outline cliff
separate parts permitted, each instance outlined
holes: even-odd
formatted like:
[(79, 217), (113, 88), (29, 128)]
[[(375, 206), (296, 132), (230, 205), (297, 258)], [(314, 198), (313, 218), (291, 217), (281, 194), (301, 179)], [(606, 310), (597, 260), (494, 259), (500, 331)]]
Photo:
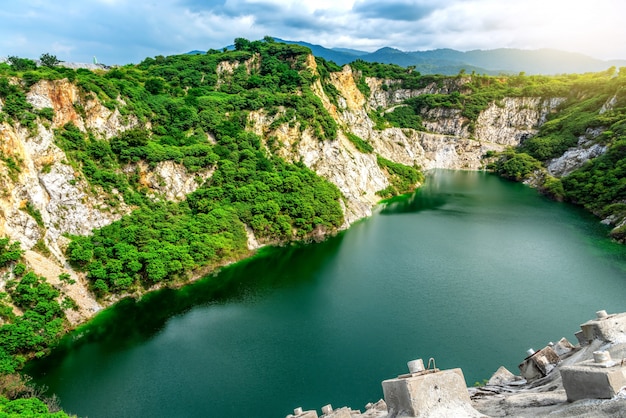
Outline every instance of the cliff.
[[(375, 123), (370, 117), (371, 111), (392, 109), (407, 99), (424, 94), (445, 94), (462, 88), (467, 80), (448, 79), (441, 88), (432, 83), (423, 89), (382, 89), (397, 81), (366, 78), (371, 92), (368, 98), (357, 87), (355, 75), (350, 66), (344, 66), (340, 72), (331, 73), (329, 81), (339, 93), (336, 105), (327, 95), (319, 79), (313, 86), (313, 90), (341, 128), (337, 140), (321, 142), (307, 131), (300, 134), (298, 124), (284, 123), (273, 129), (269, 128), (279, 116), (269, 117), (262, 112), (251, 112), (250, 121), (253, 131), (265, 138), (277, 138), (280, 145), (278, 155), (290, 161), (302, 161), (309, 167), (338, 186), (345, 198), (346, 206), (346, 226), (358, 219), (371, 215), (371, 208), (381, 199), (375, 193), (389, 185), (382, 170), (376, 165), (375, 153), (396, 162), (425, 169), (485, 169), (484, 154), (501, 151), (507, 147), (519, 145), (523, 140), (537, 133), (539, 128), (564, 100), (559, 98), (542, 99), (535, 97), (507, 97), (499, 104), (493, 103), (478, 116), (475, 133), (470, 133), (468, 126), (470, 121), (457, 110), (440, 108), (429, 110), (425, 116), (427, 131), (389, 127), (384, 129), (375, 129)], [(369, 154), (361, 152), (346, 138), (345, 132), (353, 133), (373, 146), (374, 152)], [(311, 58), (307, 61), (313, 71), (317, 71), (315, 61)]]
[[(105, 141), (125, 130), (139, 125), (136, 117), (122, 117), (117, 109), (111, 110), (103, 106), (100, 100), (83, 92), (74, 84), (66, 80), (45, 80), (34, 84), (25, 97), (35, 110), (47, 108), (54, 110), (54, 118), (50, 121), (38, 120), (33, 129), (6, 121), (0, 124), (0, 153), (4, 159), (0, 166), (0, 187), (3, 192), (0, 202), (0, 235), (21, 243), (26, 262), (38, 274), (47, 278), (49, 282), (58, 287), (63, 287), (65, 293), (77, 302), (78, 310), (66, 309), (67, 318), (75, 325), (91, 317), (102, 307), (95, 299), (83, 274), (75, 271), (67, 262), (65, 254), (70, 235), (88, 235), (95, 229), (108, 225), (134, 209), (125, 203), (116, 190), (107, 193), (100, 187), (91, 186), (79, 169), (54, 142), (55, 131), (70, 122), (84, 132), (88, 132)], [(195, 190), (211, 173), (211, 168), (192, 175), (181, 165), (167, 160), (150, 168), (143, 162), (125, 167), (128, 172), (138, 171), (140, 182), (150, 189), (152, 195), (178, 201)], [(61, 273), (69, 273), (76, 284), (62, 284), (58, 278)], [(5, 280), (11, 276), (0, 276), (0, 292), (4, 289)]]
[[(380, 198), (377, 192), (390, 186), (390, 173), (377, 163), (377, 156), (409, 166), (418, 166), (424, 169), (480, 169), (485, 167), (484, 155), (519, 143), (533, 134), (563, 100), (532, 97), (507, 97), (486, 107), (475, 121), (474, 129), (470, 131), (470, 120), (457, 109), (435, 108), (423, 112), (424, 131), (395, 127), (377, 128), (371, 117), (372, 112), (383, 112), (401, 105), (406, 99), (426, 94), (442, 94), (465, 90), (470, 78), (452, 78), (417, 89), (393, 88), (397, 81), (389, 79), (366, 78), (371, 93), (367, 96), (357, 87), (358, 75), (348, 66), (330, 74), (326, 80), (321, 79), (314, 57), (308, 56), (305, 64), (310, 72), (317, 75), (310, 88), (338, 127), (335, 139), (321, 141), (310, 127), (303, 128), (301, 121), (283, 120), (287, 108), (271, 114), (263, 108), (249, 112), (247, 119), (248, 129), (260, 136), (266, 150), (290, 162), (300, 162), (337, 186), (341, 193), (345, 228), (355, 221), (369, 215)], [(3, 159), (0, 163), (0, 179), (4, 193), (0, 201), (0, 233), (20, 242), (30, 267), (59, 287), (58, 274), (68, 271), (77, 283), (64, 286), (65, 292), (77, 301), (80, 309), (66, 312), (73, 324), (91, 317), (101, 307), (91, 293), (84, 273), (74, 271), (65, 257), (69, 236), (84, 236), (131, 213), (133, 206), (126, 203), (117, 189), (107, 190), (88, 181), (77, 163), (67, 156), (55, 140), (55, 132), (71, 122), (82, 132), (98, 141), (107, 141), (132, 128), (151, 128), (151, 122), (119, 111), (126, 103), (121, 96), (116, 97), (117, 107), (107, 106), (99, 96), (85, 91), (67, 79), (38, 81), (27, 90), (26, 99), (34, 110), (51, 109), (54, 116), (50, 121), (39, 117), (31, 128), (6, 120), (0, 126), (0, 143)], [(182, 201), (211, 177), (215, 167), (204, 168), (192, 173), (175, 160), (152, 163), (138, 161), (123, 166), (122, 173), (138, 176), (138, 182), (153, 200)], [(259, 69), (259, 54), (242, 62), (221, 61), (216, 67), (217, 85), (228, 84), (243, 70), (248, 74)], [(348, 137), (352, 133), (371, 145), (373, 152), (361, 152)], [(248, 228), (250, 248), (258, 247), (259, 238)], [(337, 92), (335, 98), (329, 98), (327, 84)]]
[[(17, 369), (25, 357), (43, 354), (65, 330), (89, 319), (99, 310), (126, 296), (136, 297), (164, 286), (180, 286), (226, 264), (250, 255), (258, 246), (322, 238), (368, 215), (381, 198), (411, 191), (421, 183), (420, 169), (483, 169), (502, 151), (518, 146), (547, 160), (545, 167), (524, 152), (502, 163), (515, 179), (525, 172), (537, 186), (559, 192), (557, 177), (577, 176), (597, 160), (621, 161), (620, 141), (624, 89), (606, 88), (612, 94), (597, 97), (590, 93), (598, 84), (621, 82), (612, 75), (590, 76), (582, 90), (570, 89), (576, 79), (476, 76), (424, 77), (405, 69), (377, 67), (337, 67), (311, 56), (308, 50), (275, 43), (252, 43), (248, 49), (203, 55), (147, 59), (139, 65), (101, 71), (48, 69), (20, 73), (0, 64), (0, 236), (20, 243), (26, 265), (53, 285), (44, 292), (56, 302), (47, 304), (58, 328), (48, 333), (45, 321), (14, 340), (46, 332), (45, 342), (15, 348), (0, 339), (0, 364)], [(32, 316), (36, 308), (19, 296), (15, 283), (34, 279), (10, 258), (0, 276), (0, 307), (0, 332), (9, 322)], [(612, 212), (596, 211), (623, 230), (626, 213), (620, 193), (608, 196)], [(552, 402), (530, 390), (530, 398), (506, 398), (514, 404), (503, 413), (516, 413), (534, 402)], [(371, 413), (386, 413), (379, 404), (370, 406)], [(500, 398), (484, 411), (499, 410)]]

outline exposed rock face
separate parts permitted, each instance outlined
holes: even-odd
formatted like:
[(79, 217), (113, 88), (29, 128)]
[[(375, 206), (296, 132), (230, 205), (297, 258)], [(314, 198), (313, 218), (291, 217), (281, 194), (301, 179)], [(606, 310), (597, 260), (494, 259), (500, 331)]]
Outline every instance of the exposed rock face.
[[(23, 249), (28, 250), (43, 243), (51, 252), (49, 260), (31, 251), (27, 251), (27, 260), (34, 270), (54, 282), (60, 272), (72, 270), (65, 263), (63, 251), (68, 242), (62, 234), (89, 235), (93, 229), (108, 225), (131, 211), (115, 190), (110, 195), (89, 185), (78, 169), (70, 165), (64, 152), (54, 144), (53, 130), (71, 122), (82, 130), (87, 130), (102, 138), (110, 138), (124, 130), (137, 125), (136, 118), (130, 117), (124, 122), (117, 110), (111, 111), (94, 98), (81, 95), (77, 87), (66, 80), (52, 81), (42, 81), (32, 86), (26, 98), (37, 109), (48, 107), (54, 109), (54, 118), (51, 124), (39, 123), (34, 133), (19, 125), (0, 124), (0, 152), (15, 163), (15, 168), (0, 162), (0, 235), (19, 241)], [(154, 171), (144, 170), (145, 179), (157, 195), (167, 199), (180, 200), (199, 186), (212, 172), (208, 169), (196, 174), (190, 174), (180, 165), (170, 162), (165, 162), (158, 165)], [(68, 316), (72, 322), (77, 323), (93, 315), (100, 307), (77, 279), (75, 298), (80, 308), (77, 314), (68, 310)], [(110, 204), (110, 198), (119, 202), (114, 209)]]
[(43, 80), (32, 86), (30, 91), (27, 95), (27, 99), (36, 110), (48, 107), (54, 110), (53, 128), (58, 128), (71, 121), (82, 130), (90, 129), (105, 138), (110, 138), (118, 134), (119, 132), (137, 125), (137, 120), (131, 116), (126, 124), (117, 109), (112, 111), (102, 105), (100, 101), (96, 99), (94, 94), (81, 95), (77, 87), (66, 79), (50, 81)]
[(565, 99), (555, 98), (545, 100), (534, 98), (506, 98), (497, 103), (493, 103), (484, 111), (480, 115), (477, 119), (475, 137), (481, 139), (489, 139), (493, 142), (504, 145), (513, 146), (519, 145), (522, 141), (536, 134), (539, 126), (545, 122), (548, 115), (558, 107)]
[[(341, 72), (330, 74), (330, 81), (339, 92), (336, 106), (326, 95), (319, 79), (311, 86), (328, 111), (338, 123), (339, 127), (360, 137), (372, 145), (376, 153), (390, 160), (412, 166), (417, 165), (425, 169), (443, 168), (450, 169), (480, 169), (484, 166), (482, 158), (487, 151), (501, 151), (507, 146), (514, 146), (535, 133), (550, 113), (561, 103), (563, 99), (515, 98), (506, 98), (499, 103), (490, 105), (478, 118), (474, 133), (470, 132), (469, 121), (461, 115), (458, 109), (437, 108), (429, 110), (422, 115), (427, 132), (395, 128), (376, 130), (368, 112), (397, 105), (408, 98), (428, 93), (447, 93), (464, 89), (463, 85), (470, 81), (469, 77), (447, 79), (438, 85), (433, 83), (419, 90), (405, 90), (392, 87), (399, 82), (392, 80), (366, 79), (371, 91), (370, 97), (366, 98), (358, 88), (351, 67), (345, 65)], [(312, 136), (310, 131), (301, 132), (294, 124), (285, 123), (270, 132), (269, 125), (279, 116), (269, 117), (261, 111), (250, 114), (250, 123), (253, 130), (260, 135), (275, 137), (279, 144), (277, 154), (290, 161), (302, 161), (310, 168), (337, 185), (346, 198), (346, 226), (358, 219), (371, 214), (371, 207), (378, 199), (376, 192), (388, 186), (389, 181), (377, 165), (375, 155), (360, 153), (341, 132), (335, 141), (320, 141)], [(311, 57), (307, 62), (312, 71), (316, 71), (315, 60)]]
[[(33, 247), (38, 240), (43, 239), (59, 261), (63, 258), (57, 242), (62, 233), (87, 234), (94, 228), (103, 226), (113, 221), (128, 210), (124, 205), (120, 206), (118, 213), (112, 213), (102, 196), (96, 195), (89, 190), (89, 186), (76, 170), (67, 164), (64, 153), (54, 144), (52, 131), (39, 124), (39, 134), (33, 137), (23, 128), (5, 125), (0, 128), (0, 141), (12, 151), (4, 153), (19, 162), (19, 174), (11, 173), (6, 168), (2, 179), (4, 196), (0, 201), (0, 229), (14, 239), (20, 241), (25, 249)], [(29, 211), (39, 211), (41, 218), (39, 226), (32, 215)]]
[[(33, 133), (18, 125), (12, 126), (6, 123), (0, 126), (0, 143), (4, 154), (19, 162), (19, 173), (12, 173), (5, 167), (3, 179), (5, 196), (0, 201), (0, 231), (21, 242), (24, 249), (31, 249), (37, 241), (43, 240), (58, 261), (64, 260), (58, 238), (63, 234), (88, 234), (93, 229), (107, 225), (131, 210), (122, 203), (114, 212), (106, 201), (107, 196), (93, 191), (77, 170), (68, 164), (65, 154), (54, 143), (53, 130), (71, 122), (83, 130), (88, 129), (104, 138), (109, 138), (136, 123), (131, 117), (131, 123), (123, 124), (119, 112), (107, 109), (99, 101), (92, 98), (82, 97), (77, 87), (66, 80), (36, 82), (26, 97), (35, 109), (50, 108), (54, 109), (54, 118), (51, 125), (38, 124), (37, 132)], [(32, 215), (26, 212), (39, 211), (41, 219), (38, 224)], [(77, 108), (83, 108), (82, 115), (77, 112)]]
[(240, 65), (244, 65), (248, 74), (254, 69), (258, 70), (260, 66), (260, 54), (256, 53), (248, 60), (242, 62), (236, 61), (222, 61), (218, 63), (216, 70), (218, 77), (217, 86), (223, 84), (227, 81), (229, 77), (233, 75), (236, 69), (240, 67)]
[(603, 114), (607, 112), (608, 111), (612, 110), (617, 102), (617, 95), (614, 95), (604, 104), (603, 105), (599, 111), (599, 114)]
[(468, 138), (471, 136), (469, 130), (469, 121), (461, 115), (461, 111), (458, 109), (436, 108), (423, 112), (422, 111), (423, 124), (427, 131), (441, 135), (450, 136), (454, 136), (464, 138)]
[(361, 104), (366, 101), (356, 86), (350, 68), (345, 66), (340, 76), (333, 73), (332, 82), (345, 100), (340, 100), (338, 115), (340, 124), (372, 144), (376, 152), (389, 159), (409, 165), (417, 164), (424, 168), (478, 169), (483, 166), (481, 158), (488, 150), (501, 151), (505, 146), (516, 145), (527, 137), (536, 133), (538, 127), (545, 122), (547, 115), (561, 103), (561, 99), (542, 100), (537, 98), (507, 98), (497, 105), (493, 104), (479, 116), (474, 134), (470, 133), (468, 120), (461, 116), (458, 109), (432, 109), (423, 114), (424, 124), (429, 132), (417, 132), (412, 130), (393, 128), (378, 131), (373, 129), (374, 124), (367, 114), (375, 107), (383, 107), (396, 105), (404, 99), (426, 93), (445, 93), (459, 89), (470, 80), (466, 77), (446, 80), (442, 86), (431, 85), (421, 90), (408, 91), (387, 89), (383, 90), (381, 86), (389, 81), (367, 79), (372, 94), (365, 107)]
[[(479, 169), (483, 167), (483, 155), (488, 151), (499, 151), (532, 135), (559, 103), (559, 99), (509, 98), (490, 105), (479, 117), (474, 127), (456, 109), (431, 109), (422, 115), (427, 132), (394, 128), (376, 130), (368, 113), (400, 105), (404, 99), (428, 93), (464, 92), (464, 85), (470, 81), (469, 77), (452, 78), (414, 90), (398, 88), (398, 80), (366, 79), (371, 91), (370, 97), (363, 96), (355, 81), (359, 76), (347, 65), (342, 71), (330, 74), (330, 81), (340, 94), (332, 101), (325, 93), (320, 78), (313, 83), (312, 89), (338, 125), (338, 134), (335, 140), (319, 140), (309, 128), (301, 132), (297, 122), (291, 121), (270, 130), (271, 123), (284, 112), (269, 117), (262, 109), (249, 114), (249, 129), (262, 136), (268, 150), (290, 161), (300, 161), (336, 185), (344, 196), (345, 227), (363, 217), (371, 215), (373, 206), (380, 200), (376, 192), (389, 186), (388, 174), (377, 165), (376, 153), (392, 161), (424, 168)], [(115, 191), (109, 195), (89, 185), (78, 169), (69, 164), (65, 155), (54, 143), (53, 130), (69, 122), (103, 140), (111, 138), (121, 131), (140, 125), (133, 116), (122, 117), (117, 110), (110, 111), (92, 94), (83, 92), (67, 80), (39, 81), (31, 87), (26, 99), (37, 109), (52, 108), (55, 115), (51, 123), (40, 122), (35, 133), (17, 125), (0, 124), (0, 150), (16, 164), (17, 168), (0, 161), (0, 233), (20, 242), (25, 250), (44, 243), (53, 254), (49, 262), (64, 265), (63, 250), (67, 242), (63, 234), (83, 235), (111, 223), (132, 210)], [(167, 161), (151, 167), (143, 163), (131, 164), (124, 170), (137, 172), (143, 185), (151, 189), (153, 198), (179, 201), (199, 187), (212, 173), (212, 167), (197, 173), (189, 173), (182, 165)], [(244, 62), (221, 62), (217, 68), (219, 83), (225, 82), (243, 64), (249, 73), (260, 65), (260, 57), (256, 55)], [(361, 153), (343, 132), (353, 133), (373, 145), (374, 153)], [(306, 61), (312, 72), (317, 72), (315, 58), (310, 55)], [(255, 248), (260, 244), (251, 235), (248, 246)], [(114, 198), (119, 202), (114, 209), (107, 202)]]
[[(321, 141), (313, 136), (309, 129), (300, 134), (298, 126), (289, 127), (287, 123), (279, 127), (270, 134), (276, 138), (280, 146), (276, 153), (290, 162), (301, 161), (308, 167), (335, 184), (345, 197), (345, 213), (346, 227), (353, 222), (363, 217), (372, 215), (371, 209), (380, 198), (374, 193), (389, 186), (389, 181), (377, 164), (375, 155), (359, 153), (352, 143), (342, 133), (335, 141)], [(252, 129), (259, 134), (267, 133), (267, 128), (274, 119), (260, 112), (251, 112), (250, 119)]]
[(135, 165), (130, 165), (124, 169), (127, 173), (137, 171), (140, 177), (140, 183), (150, 189), (152, 198), (163, 199), (171, 201), (181, 201), (185, 199), (187, 195), (198, 189), (204, 181), (210, 177), (214, 170), (214, 168), (203, 169), (196, 173), (190, 173), (183, 165), (168, 161), (159, 162), (152, 170), (146, 163), (142, 162)]
[(454, 91), (458, 91), (465, 92), (463, 86), (471, 81), (470, 77), (447, 78), (440, 83), (432, 83), (420, 89), (408, 89), (396, 88), (402, 82), (399, 80), (386, 80), (375, 78), (367, 77), (366, 82), (370, 88), (371, 92), (368, 102), (368, 106), (373, 109), (384, 108), (388, 108), (394, 105), (399, 104), (408, 99), (425, 94), (448, 94)]
[(577, 146), (569, 149), (563, 155), (548, 162), (547, 168), (549, 173), (554, 176), (559, 177), (566, 176), (577, 169), (583, 166), (586, 161), (604, 154), (609, 147), (599, 144), (594, 141), (604, 130), (600, 128), (588, 129), (584, 135), (580, 137)]

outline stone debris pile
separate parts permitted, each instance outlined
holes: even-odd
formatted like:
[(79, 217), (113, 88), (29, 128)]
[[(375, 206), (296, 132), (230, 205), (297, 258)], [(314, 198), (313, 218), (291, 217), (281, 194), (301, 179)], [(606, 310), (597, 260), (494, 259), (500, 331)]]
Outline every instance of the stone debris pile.
[(294, 409), (294, 413), (286, 416), (289, 418), (367, 418), (380, 418), (387, 417), (387, 404), (382, 400), (380, 400), (376, 403), (368, 403), (365, 407), (365, 412), (363, 412), (346, 407), (335, 409), (329, 404), (322, 407), (322, 416), (318, 415), (317, 411), (313, 410), (304, 411), (301, 407)]
[(437, 370), (432, 357), (425, 368), (422, 358), (408, 362), (409, 373), (382, 382), (384, 399), (374, 404), (368, 404), (364, 413), (346, 407), (335, 409), (330, 405), (323, 406), (321, 416), (314, 410), (307, 411), (297, 408), (286, 418), (356, 418), (499, 417), (567, 417), (578, 416), (601, 417), (626, 417), (626, 313), (610, 314), (603, 310), (596, 312), (596, 318), (584, 323), (576, 334), (578, 344), (574, 345), (564, 338), (537, 351), (529, 349), (526, 357), (519, 365), (520, 375), (517, 376), (501, 366), (483, 387), (467, 388), (461, 369)]
[(364, 413), (346, 407), (334, 410), (331, 405), (327, 405), (322, 408), (322, 416), (318, 416), (317, 411), (304, 411), (300, 408), (296, 408), (293, 413), (286, 418), (375, 418), (430, 417), (434, 416), (447, 417), (480, 417), (484, 416), (472, 407), (470, 397), (466, 387), (465, 380), (461, 369), (441, 370), (435, 367), (435, 360), (431, 358), (426, 369), (422, 359), (418, 359), (408, 362), (409, 373), (400, 375), (396, 378), (386, 380), (382, 382), (384, 398), (375, 404), (368, 404)]

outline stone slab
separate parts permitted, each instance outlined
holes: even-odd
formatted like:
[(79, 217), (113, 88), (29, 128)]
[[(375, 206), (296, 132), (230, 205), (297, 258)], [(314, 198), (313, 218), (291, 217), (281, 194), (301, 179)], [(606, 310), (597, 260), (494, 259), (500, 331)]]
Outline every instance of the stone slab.
[(430, 416), (438, 410), (461, 411), (468, 411), (462, 416), (472, 416), (472, 412), (478, 413), (473, 410), (463, 374), (460, 368), (431, 373), (419, 374), (404, 378), (389, 379), (382, 382), (384, 398), (387, 405), (389, 418), (402, 417), (423, 417)]
[(626, 367), (619, 365), (612, 367), (600, 367), (594, 366), (593, 359), (576, 365), (561, 367), (560, 371), (564, 388), (567, 394), (568, 401), (574, 401), (584, 399), (609, 399), (615, 396), (622, 388), (626, 386)]
[(292, 414), (287, 415), (286, 418), (318, 418), (318, 416), (317, 411), (313, 410), (308, 410), (310, 411), (304, 411), (296, 415)]
[(560, 362), (560, 358), (553, 349), (554, 348), (548, 346), (529, 356), (518, 366), (522, 375), (526, 380), (531, 381), (548, 375), (556, 366)]
[(591, 341), (595, 339), (608, 342), (612, 342), (626, 334), (626, 313), (622, 313), (618, 314), (613, 314), (603, 318), (598, 318), (588, 321), (581, 325), (582, 337), (583, 341)]

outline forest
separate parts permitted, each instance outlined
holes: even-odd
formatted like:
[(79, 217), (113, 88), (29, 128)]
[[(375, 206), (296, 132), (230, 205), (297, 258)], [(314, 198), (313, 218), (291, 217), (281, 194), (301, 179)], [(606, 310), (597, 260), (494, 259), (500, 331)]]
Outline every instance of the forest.
[[(490, 167), (504, 177), (517, 181), (525, 181), (533, 177), (538, 178), (534, 182), (542, 192), (553, 198), (581, 205), (601, 218), (610, 220), (617, 227), (611, 231), (611, 236), (622, 243), (626, 238), (626, 225), (620, 226), (626, 218), (626, 140), (626, 67), (618, 69), (612, 68), (605, 72), (581, 75), (563, 76), (570, 81), (567, 92), (560, 94), (565, 100), (539, 129), (539, 133), (523, 142), (520, 146), (502, 153)], [(546, 170), (547, 163), (580, 144), (587, 147), (593, 144), (606, 146), (606, 153), (586, 162), (583, 166), (560, 178), (552, 177)]]
[(32, 416), (67, 417), (68, 415), (59, 409), (58, 399), (46, 395), (43, 389), (30, 383), (30, 378), (17, 373), (28, 359), (45, 355), (50, 347), (54, 346), (68, 329), (67, 321), (63, 310), (71, 307), (71, 301), (64, 299), (59, 303), (60, 292), (49, 284), (44, 277), (38, 276), (22, 263), (22, 251), (18, 242), (12, 242), (7, 238), (0, 238), (0, 271), (11, 270), (13, 278), (7, 281), (5, 292), (0, 292), (0, 416)]
[[(70, 122), (54, 130), (54, 142), (67, 156), (67, 163), (88, 182), (94, 194), (103, 194), (112, 209), (122, 204), (134, 208), (129, 215), (86, 236), (71, 236), (66, 256), (75, 270), (84, 272), (96, 297), (105, 299), (111, 295), (141, 294), (155, 285), (177, 285), (185, 283), (199, 270), (207, 271), (249, 255), (246, 227), (262, 242), (287, 243), (336, 232), (344, 222), (340, 190), (300, 162), (287, 162), (270, 152), (273, 139), (261, 137), (247, 130), (248, 112), (261, 109), (275, 119), (274, 127), (285, 122), (301, 131), (310, 130), (319, 141), (335, 140), (339, 128), (310, 87), (319, 77), (330, 98), (336, 98), (337, 91), (326, 80), (338, 66), (316, 58), (318, 74), (305, 64), (310, 52), (307, 48), (277, 43), (270, 38), (254, 42), (238, 37), (233, 51), (208, 50), (206, 54), (147, 58), (139, 64), (94, 71), (61, 67), (56, 57), (43, 54), (38, 65), (31, 59), (12, 57), (0, 67), (0, 123), (18, 124), (36, 134), (38, 123), (49, 127), (55, 115), (52, 108), (35, 109), (25, 97), (30, 87), (42, 80), (68, 80), (78, 87), (84, 99), (96, 98), (106, 107), (139, 124), (107, 140)], [(76, 303), (25, 266), (19, 243), (1, 240), (0, 269), (9, 279), (0, 297), (0, 415), (18, 411), (57, 411), (55, 400), (47, 398), (25, 378), (16, 374), (29, 359), (45, 355), (70, 328), (64, 312)], [(182, 201), (174, 202), (151, 195), (141, 182), (137, 170), (124, 170), (140, 161), (152, 167), (162, 161), (174, 161), (193, 173), (210, 170), (210, 178)], [(411, 191), (421, 177), (419, 170), (381, 159), (379, 163), (393, 180), (393, 185), (381, 192), (381, 197)], [(19, 176), (21, 161), (10, 155), (0, 155), (13, 181)], [(37, 210), (27, 204), (24, 209), (42, 227), (44, 222)], [(230, 64), (233, 72), (217, 70), (224, 63)], [(85, 115), (86, 110), (77, 102), (75, 112)], [(371, 152), (371, 144), (352, 136)], [(33, 250), (47, 252), (44, 242)]]
[[(133, 209), (127, 216), (86, 236), (70, 236), (66, 256), (74, 269), (83, 273), (97, 299), (140, 294), (156, 286), (177, 286), (186, 283), (199, 271), (209, 271), (249, 255), (246, 227), (263, 243), (284, 244), (337, 232), (344, 223), (341, 194), (338, 188), (300, 162), (288, 162), (273, 153), (274, 139), (250, 132), (248, 124), (249, 112), (262, 110), (274, 119), (270, 130), (284, 123), (303, 132), (308, 129), (318, 141), (333, 141), (341, 130), (311, 86), (319, 80), (328, 98), (337, 105), (339, 92), (330, 82), (331, 73), (341, 70), (336, 64), (315, 57), (316, 71), (311, 70), (308, 47), (281, 44), (268, 37), (257, 41), (236, 38), (233, 50), (209, 50), (204, 54), (148, 57), (139, 64), (94, 71), (62, 67), (56, 57), (43, 53), (39, 62), (14, 56), (0, 66), (0, 123), (18, 125), (36, 133), (38, 124), (50, 126), (55, 115), (52, 108), (35, 109), (25, 98), (30, 88), (41, 80), (67, 80), (77, 85), (84, 98), (97, 98), (104, 106), (138, 122), (135, 127), (106, 140), (70, 122), (54, 130), (54, 143), (66, 154), (68, 164), (87, 181), (94, 194), (103, 194), (110, 208), (125, 205)], [(367, 97), (371, 93), (365, 77), (385, 78), (384, 90), (451, 86), (446, 94), (429, 93), (413, 97), (389, 112), (374, 108), (369, 114), (377, 129), (396, 128), (425, 130), (422, 119), (427, 110), (435, 108), (457, 108), (472, 134), (479, 112), (507, 97), (564, 98), (563, 102), (540, 128), (539, 134), (500, 154), (484, 155), (492, 170), (511, 180), (523, 181), (540, 174), (539, 189), (554, 198), (580, 204), (603, 218), (611, 217), (618, 225), (626, 214), (626, 69), (610, 69), (602, 73), (549, 76), (491, 76), (460, 73), (456, 76), (422, 75), (413, 68), (359, 61), (350, 63), (358, 89)], [(44, 356), (70, 328), (64, 312), (76, 306), (74, 301), (26, 266), (19, 243), (0, 237), (0, 273), (7, 279), (4, 291), (0, 293), (0, 416), (21, 413), (47, 413), (65, 417), (55, 399), (48, 398), (17, 373), (29, 359)], [(153, 168), (162, 161), (175, 161), (192, 173), (211, 172), (210, 177), (182, 201), (170, 201), (150, 194), (137, 169), (127, 170), (142, 162)], [(344, 134), (360, 153), (375, 154), (377, 164), (390, 178), (390, 186), (377, 192), (381, 199), (409, 192), (425, 178), (419, 168), (399, 164), (379, 156), (368, 141), (346, 130)], [(549, 176), (545, 164), (572, 147), (591, 132), (599, 132), (590, 139), (607, 146), (607, 152), (562, 179)], [(20, 174), (20, 161), (0, 151), (0, 157), (13, 181)], [(39, 224), (43, 223), (39, 211), (26, 203), (24, 210)], [(626, 240), (626, 224), (612, 232), (615, 239)], [(87, 111), (77, 103), (74, 109), (81, 115)], [(45, 243), (34, 249), (45, 253)], [(71, 279), (66, 276), (59, 278), (63, 284)]]
[[(39, 116), (26, 101), (24, 90), (39, 80), (66, 78), (76, 83), (85, 94), (97, 96), (105, 106), (118, 109), (123, 115), (132, 115), (152, 127), (127, 130), (108, 141), (83, 132), (71, 122), (55, 131), (55, 143), (66, 153), (70, 164), (82, 173), (94, 190), (119, 191), (119, 198), (111, 197), (107, 203), (114, 207), (122, 202), (136, 208), (131, 214), (87, 237), (73, 237), (66, 256), (75, 268), (86, 272), (96, 294), (120, 293), (166, 281), (187, 280), (189, 273), (200, 268), (238, 259), (247, 253), (245, 225), (249, 226), (258, 238), (282, 241), (307, 238), (317, 229), (335, 231), (343, 222), (339, 189), (299, 163), (291, 164), (269, 153), (258, 136), (246, 130), (247, 112), (263, 108), (273, 116), (285, 109), (279, 120), (297, 123), (301, 130), (311, 128), (320, 141), (336, 137), (336, 124), (310, 89), (313, 75), (305, 65), (308, 49), (280, 44), (268, 40), (252, 42), (237, 38), (234, 51), (210, 51), (206, 54), (148, 58), (139, 64), (112, 69), (103, 73), (52, 66), (33, 67), (21, 64), (18, 72), (13, 64), (4, 66), (5, 76), (0, 78), (0, 96), (4, 101), (3, 116), (29, 126), (38, 116), (51, 118), (50, 111)], [(175, 203), (149, 197), (137, 174), (123, 172), (122, 167), (141, 161), (154, 165), (164, 160), (182, 164), (192, 173), (207, 168), (214, 170), (209, 181), (184, 201)], [(217, 67), (220, 62), (237, 62), (254, 61), (255, 71), (248, 72), (245, 65), (239, 65), (218, 83)], [(20, 75), (23, 85), (10, 84), (7, 76)]]

